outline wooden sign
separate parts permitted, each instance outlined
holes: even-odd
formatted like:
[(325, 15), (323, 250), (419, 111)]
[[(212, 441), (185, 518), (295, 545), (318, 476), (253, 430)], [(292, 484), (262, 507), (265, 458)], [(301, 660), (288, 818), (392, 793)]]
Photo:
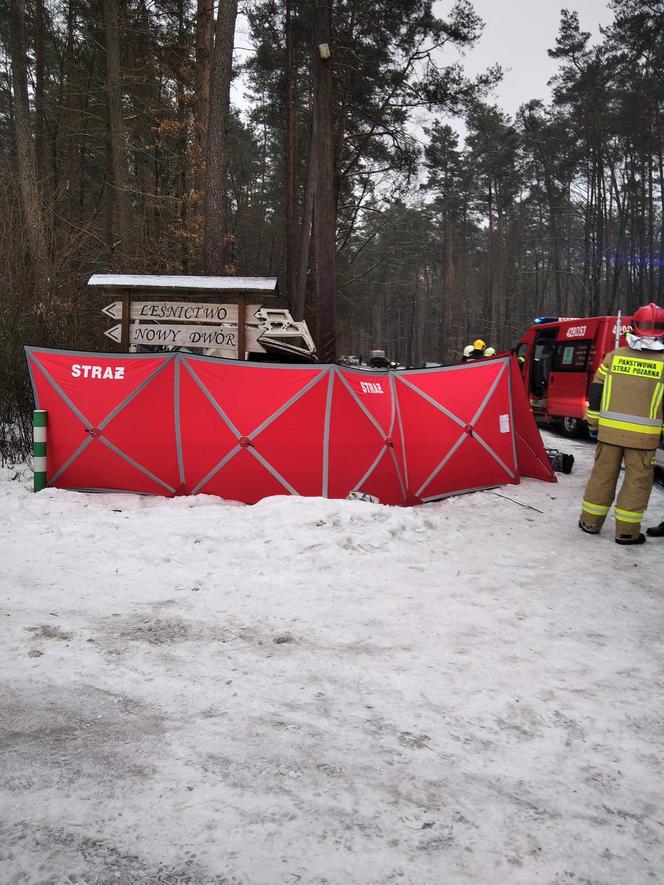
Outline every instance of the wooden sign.
[[(164, 301), (160, 302), (132, 301), (130, 307), (130, 320), (170, 321), (204, 323), (225, 323), (238, 324), (238, 304), (218, 304)], [(123, 301), (115, 301), (102, 309), (103, 313), (112, 318), (118, 320), (122, 319)], [(259, 321), (254, 316), (261, 306), (257, 305), (246, 305), (246, 324), (251, 325), (257, 325)]]
[[(165, 347), (185, 347), (208, 348), (227, 350), (230, 357), (236, 357), (238, 352), (238, 327), (229, 325), (217, 326), (193, 325), (143, 325), (131, 324), (129, 331), (129, 344)], [(245, 349), (255, 352), (263, 352), (263, 348), (256, 341), (263, 330), (250, 325), (246, 329)], [(119, 343), (122, 341), (122, 325), (118, 324), (105, 332), (106, 336)]]

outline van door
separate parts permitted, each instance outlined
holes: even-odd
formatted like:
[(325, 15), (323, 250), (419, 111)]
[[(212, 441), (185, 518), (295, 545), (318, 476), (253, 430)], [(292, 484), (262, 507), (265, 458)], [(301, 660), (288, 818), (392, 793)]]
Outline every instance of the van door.
[(534, 411), (539, 412), (545, 409), (548, 395), (549, 380), (556, 344), (556, 338), (560, 327), (549, 327), (545, 329), (537, 329), (535, 337), (532, 358), (530, 386), (531, 396), (531, 405)]
[(549, 380), (547, 407), (548, 414), (553, 417), (584, 419), (588, 385), (588, 361), (592, 342), (588, 340), (559, 341), (554, 354)]

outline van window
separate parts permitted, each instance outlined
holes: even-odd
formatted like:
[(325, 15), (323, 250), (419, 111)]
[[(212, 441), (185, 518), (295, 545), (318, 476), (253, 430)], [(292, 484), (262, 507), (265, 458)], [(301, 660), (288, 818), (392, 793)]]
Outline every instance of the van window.
[(591, 343), (590, 341), (576, 341), (574, 342), (558, 344), (554, 361), (554, 371), (561, 372), (567, 371), (576, 372), (581, 372), (586, 370), (587, 361)]

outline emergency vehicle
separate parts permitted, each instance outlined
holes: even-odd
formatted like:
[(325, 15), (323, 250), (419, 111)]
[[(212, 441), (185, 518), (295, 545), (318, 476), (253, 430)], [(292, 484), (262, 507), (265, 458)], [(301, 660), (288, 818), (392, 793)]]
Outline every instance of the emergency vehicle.
[(574, 437), (585, 435), (586, 427), (584, 417), (589, 388), (594, 376), (606, 353), (617, 347), (626, 345), (625, 334), (631, 323), (631, 316), (622, 317), (618, 315), (586, 318), (563, 318), (542, 317), (537, 319), (521, 338), (516, 348), (532, 410), (538, 422), (556, 427), (566, 436)]
[[(631, 324), (632, 316), (613, 316), (582, 318), (538, 318), (520, 339), (515, 351), (518, 358), (534, 416), (539, 423), (551, 425), (569, 437), (585, 436), (587, 429), (584, 417), (588, 392), (596, 371), (608, 351), (627, 344), (625, 334)], [(656, 451), (656, 464), (660, 471), (664, 471), (664, 440)]]

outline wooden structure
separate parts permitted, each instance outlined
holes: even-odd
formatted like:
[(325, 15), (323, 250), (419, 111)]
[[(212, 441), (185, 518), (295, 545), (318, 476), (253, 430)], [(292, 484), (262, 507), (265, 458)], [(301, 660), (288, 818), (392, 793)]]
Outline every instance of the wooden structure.
[[(119, 303), (110, 305), (104, 311), (108, 315), (120, 319), (119, 335), (111, 334), (112, 340), (118, 340), (122, 351), (130, 351), (130, 322), (137, 319), (137, 301), (143, 309), (151, 308), (142, 318), (158, 322), (168, 316), (188, 322), (218, 322), (220, 331), (231, 326), (237, 329), (236, 341), (237, 359), (244, 360), (247, 354), (247, 307), (279, 296), (277, 278), (250, 277), (114, 274), (93, 274), (87, 284), (106, 294), (120, 299)], [(216, 306), (224, 308), (234, 307), (229, 310), (210, 310)], [(200, 299), (193, 305), (188, 299)], [(175, 298), (185, 300), (178, 303), (176, 308)], [(199, 302), (202, 295), (209, 301)], [(145, 301), (157, 297), (160, 301)], [(206, 318), (206, 307), (210, 318)]]

